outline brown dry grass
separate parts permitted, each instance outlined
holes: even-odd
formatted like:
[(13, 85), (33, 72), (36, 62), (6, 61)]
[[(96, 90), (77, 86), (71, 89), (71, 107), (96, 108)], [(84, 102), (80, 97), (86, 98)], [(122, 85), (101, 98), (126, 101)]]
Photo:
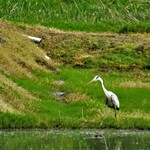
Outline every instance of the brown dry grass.
[(54, 63), (51, 59), (49, 60), (45, 59), (45, 57), (46, 53), (40, 48), (39, 48), (37, 44), (34, 43), (28, 39), (26, 37), (22, 36), (22, 32), (19, 32), (17, 28), (12, 25), (8, 23), (2, 22), (0, 22), (0, 27), (1, 25), (0, 32), (0, 38), (5, 42), (0, 43), (0, 71), (1, 71), (8, 74), (19, 76), (29, 76), (29, 78), (32, 74), (32, 70), (38, 69), (41, 70), (47, 70), (47, 68), (51, 70), (56, 68), (56, 63)]
[(21, 95), (30, 99), (35, 99), (35, 97), (34, 97), (26, 90), (19, 86), (11, 80), (7, 78), (3, 75), (0, 74), (0, 82), (3, 86), (7, 86), (11, 88)]
[[(60, 33), (54, 33), (51, 31), (47, 30), (47, 34), (45, 34), (41, 33), (45, 40), (41, 43), (41, 47), (44, 47), (49, 55), (53, 57), (57, 60), (62, 63), (66, 63), (71, 64), (74, 66), (84, 66), (84, 67), (88, 64), (84, 64), (84, 60), (88, 60), (88, 58), (91, 60), (98, 60), (105, 58), (107, 54), (108, 55), (112, 53), (119, 53), (120, 50), (124, 51), (129, 49), (134, 49), (138, 52), (134, 52), (142, 55), (142, 53), (147, 53), (148, 56), (149, 52), (148, 51), (149, 47), (150, 39), (148, 34), (143, 35), (135, 34), (128, 35), (110, 34), (97, 34), (75, 33), (64, 33), (66, 32)], [(126, 64), (122, 62), (118, 65), (114, 60), (113, 65), (109, 66), (109, 64), (107, 67), (107, 60), (104, 64), (104, 68), (109, 68), (113, 67), (119, 68), (125, 70), (129, 68), (133, 68), (142, 69), (143, 65), (134, 63), (132, 65)], [(144, 48), (144, 52), (139, 48), (144, 45), (145, 49)], [(101, 50), (103, 51), (96, 51), (98, 50), (102, 49)]]
[(76, 93), (70, 93), (72, 94), (68, 94), (64, 100), (67, 104), (68, 103), (78, 101), (83, 101), (88, 99), (88, 96), (84, 94)]
[(60, 86), (64, 84), (64, 81), (60, 81), (62, 80), (58, 81), (53, 81), (52, 84), (54, 86)]
[(14, 108), (13, 107), (13, 106), (6, 102), (5, 101), (2, 97), (1, 93), (0, 96), (1, 96), (0, 99), (0, 112), (4, 112), (17, 113), (21, 113), (19, 111)]
[[(149, 45), (150, 41), (149, 34), (125, 34), (103, 33), (100, 34), (96, 33), (74, 32), (66, 32), (55, 29), (50, 29), (45, 27), (37, 26), (29, 26), (21, 24), (17, 26), (18, 31), (21, 33), (33, 36), (38, 36), (43, 38), (43, 41), (39, 45), (39, 47), (43, 48), (47, 54), (47, 55), (52, 57), (56, 61), (63, 64), (68, 64), (73, 66), (86, 67), (91, 67), (92, 62), (96, 66), (100, 66), (104, 71), (110, 69), (110, 68), (115, 69), (122, 70), (139, 69), (149, 68), (149, 64), (142, 63), (142, 58), (137, 62), (133, 56), (128, 56), (131, 61), (131, 65), (124, 57), (124, 55), (132, 55), (134, 52), (140, 59), (141, 55), (147, 63), (149, 52)], [(115, 52), (117, 55), (123, 52), (128, 54), (123, 54), (122, 58), (116, 57), (114, 56)], [(112, 53), (113, 57), (109, 57)], [(147, 55), (146, 57), (142, 55)], [(132, 52), (129, 51), (132, 50)]]
[(25, 37), (21, 35), (24, 33), (20, 31), (16, 26), (9, 23), (0, 21), (0, 75), (0, 111), (2, 112), (19, 113), (24, 112), (29, 112), (30, 110), (30, 105), (36, 98), (33, 96), (26, 90), (16, 84), (10, 79), (5, 76), (5, 75), (9, 75), (19, 77), (26, 77), (30, 78), (34, 76), (32, 73), (33, 71), (34, 70), (49, 71), (57, 69), (57, 65), (52, 59), (46, 60), (45, 57), (46, 53), (40, 48), (38, 44), (36, 44)]
[(15, 83), (9, 79), (5, 77), (6, 76), (0, 74), (0, 98), (1, 96), (0, 103), (0, 111), (5, 112), (18, 113), (23, 112), (27, 112), (29, 111), (29, 107), (32, 101), (30, 100), (35, 100), (35, 97), (33, 96), (26, 90), (21, 87), (20, 87)]
[(124, 82), (123, 82), (119, 84), (119, 87), (128, 88), (128, 87), (131, 88), (137, 87), (140, 88), (150, 88), (150, 83), (146, 82), (136, 81), (137, 82), (131, 81), (126, 82), (128, 81)]

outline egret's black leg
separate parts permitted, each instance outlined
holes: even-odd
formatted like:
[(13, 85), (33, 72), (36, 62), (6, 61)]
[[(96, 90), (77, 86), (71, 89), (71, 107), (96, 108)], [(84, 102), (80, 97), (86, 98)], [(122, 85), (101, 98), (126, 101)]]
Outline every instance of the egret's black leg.
[(115, 108), (115, 117), (117, 120), (116, 110)]

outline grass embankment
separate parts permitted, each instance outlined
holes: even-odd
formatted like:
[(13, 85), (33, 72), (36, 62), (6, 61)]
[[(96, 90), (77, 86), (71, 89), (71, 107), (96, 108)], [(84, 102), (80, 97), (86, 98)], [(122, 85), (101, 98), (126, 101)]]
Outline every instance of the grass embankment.
[(149, 0), (141, 0), (137, 1), (133, 0), (125, 0), (127, 1), (121, 0), (114, 1), (106, 0), (88, 0), (84, 1), (76, 0), (50, 0), (52, 1), (47, 0), (43, 1), (37, 0), (25, 0), (27, 1), (21, 0), (16, 2), (15, 0), (9, 0), (5, 1), (1, 0), (0, 3), (1, 8), (0, 11), (0, 18), (10, 20), (16, 22), (22, 22), (30, 24), (38, 24), (50, 27), (56, 27), (60, 29), (74, 31), (98, 32), (104, 32), (104, 31), (121, 33), (132, 32), (150, 32), (150, 28), (149, 23), (150, 23), (149, 8)]
[[(0, 72), (1, 70), (0, 79), (0, 113), (0, 128), (32, 128), (36, 127), (43, 128), (53, 127), (90, 128), (131, 128), (150, 129), (150, 117), (149, 112), (150, 104), (149, 102), (150, 98), (149, 94), (150, 90), (149, 58), (150, 54), (149, 47), (149, 34), (132, 34), (128, 35), (108, 34), (66, 33), (41, 27), (19, 26), (13, 26), (9, 23), (1, 22), (0, 35)], [(117, 115), (117, 122), (114, 117), (114, 111), (108, 108), (106, 114), (104, 114), (104, 95), (100, 85), (100, 83), (90, 84), (90, 80), (98, 73), (104, 79), (104, 83), (107, 89), (114, 91), (118, 96), (120, 100), (120, 110)], [(35, 44), (24, 37), (20, 34), (29, 34), (35, 36), (39, 36), (43, 37), (43, 41), (39, 44)], [(64, 96), (58, 96), (56, 92), (65, 92)], [(44, 59), (46, 54), (51, 58), (50, 60)]]

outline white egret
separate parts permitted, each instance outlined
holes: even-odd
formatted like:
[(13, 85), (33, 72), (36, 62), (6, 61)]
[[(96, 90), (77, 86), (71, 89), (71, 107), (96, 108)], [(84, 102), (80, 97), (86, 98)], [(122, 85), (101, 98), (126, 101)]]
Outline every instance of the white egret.
[(117, 96), (115, 96), (117, 95), (112, 92), (107, 90), (106, 91), (106, 87), (105, 89), (103, 81), (100, 76), (96, 75), (93, 79), (92, 81), (91, 79), (91, 82), (96, 81), (100, 81), (102, 86), (102, 88), (106, 97), (105, 100), (105, 108), (107, 106), (114, 109), (115, 111), (115, 119), (116, 117), (116, 110), (119, 110), (119, 101)]

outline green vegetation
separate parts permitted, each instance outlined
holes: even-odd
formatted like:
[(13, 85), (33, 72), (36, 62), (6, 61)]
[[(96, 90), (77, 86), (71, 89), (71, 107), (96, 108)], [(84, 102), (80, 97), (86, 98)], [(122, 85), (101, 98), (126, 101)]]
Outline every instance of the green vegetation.
[[(68, 67), (63, 67), (59, 73), (54, 73), (34, 72), (35, 78), (18, 78), (10, 77), (17, 85), (22, 87), (31, 92), (35, 96), (37, 97), (37, 100), (32, 102), (32, 108), (30, 105), (30, 113), (26, 113), (31, 117), (29, 118), (25, 116), (20, 117), (16, 115), (15, 116), (11, 115), (7, 119), (7, 115), (1, 114), (1, 128), (6, 128), (8, 127), (13, 128), (36, 127), (43, 128), (54, 127), (79, 128), (83, 127), (92, 128), (134, 128), (149, 129), (149, 98), (150, 100), (149, 91), (149, 86), (147, 89), (146, 84), (148, 87), (147, 79), (141, 76), (140, 83), (138, 78), (137, 80), (132, 72), (122, 74), (114, 72), (108, 74), (96, 71), (97, 72), (87, 69), (76, 69)], [(107, 88), (115, 92), (119, 97), (121, 105), (121, 109), (118, 113), (118, 120), (116, 121), (114, 117), (114, 111), (108, 108), (106, 115), (104, 112), (104, 96), (103, 92), (99, 83), (89, 84), (89, 81), (94, 77), (95, 73), (100, 74), (104, 80)], [(53, 93), (59, 91), (64, 91), (67, 93), (65, 95), (58, 98), (53, 96)], [(60, 79), (64, 79), (64, 84), (60, 85), (59, 83), (54, 81), (59, 81)], [(147, 74), (145, 71), (145, 75)], [(132, 77), (132, 81), (130, 80)], [(5, 119), (3, 118), (5, 115)]]
[(0, 0), (0, 18), (9, 20), (15, 22), (21, 22), (31, 24), (38, 24), (50, 27), (53, 27), (69, 31), (75, 31), (98, 32), (116, 32), (120, 33), (133, 32), (150, 32), (150, 28), (149, 23), (150, 23), (149, 8), (149, 0), (137, 0), (139, 1), (131, 0), (118, 0), (114, 1), (108, 0), (81, 0), (50, 0), (52, 1), (46, 0), (42, 1), (38, 0), (22, 0), (18, 1), (14, 0), (10, 0), (4, 1), (5, 0)]
[[(59, 128), (122, 128), (127, 129), (127, 128), (150, 129), (150, 102), (149, 104), (150, 96), (150, 84), (149, 86), (150, 78), (149, 67), (150, 54), (149, 47), (150, 43), (149, 38), (149, 34), (132, 34), (128, 35), (112, 34), (98, 34), (76, 33), (69, 33), (56, 30), (52, 30), (42, 27), (34, 27), (22, 25), (13, 25), (7, 22), (0, 21), (0, 78), (0, 128), (50, 128), (54, 127)], [(106, 88), (116, 93), (120, 100), (120, 108), (117, 120), (114, 117), (114, 111), (108, 108), (106, 115), (104, 112), (104, 95), (100, 83), (90, 84), (90, 80), (98, 74), (103, 78)], [(44, 40), (39, 44), (34, 43), (21, 34), (26, 34), (36, 36), (41, 36)], [(57, 92), (65, 92), (62, 96), (57, 95)], [(49, 60), (45, 58), (45, 54), (49, 56)]]

